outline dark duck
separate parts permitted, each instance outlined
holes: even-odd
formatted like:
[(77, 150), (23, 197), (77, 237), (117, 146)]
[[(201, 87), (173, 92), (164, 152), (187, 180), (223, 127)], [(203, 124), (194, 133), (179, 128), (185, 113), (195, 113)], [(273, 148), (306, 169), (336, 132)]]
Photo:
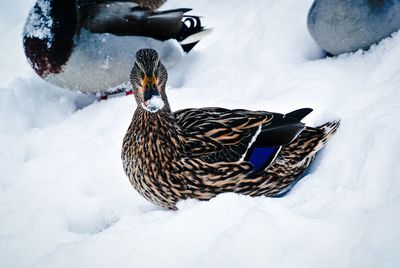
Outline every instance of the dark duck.
[(151, 49), (142, 49), (137, 52), (134, 66), (131, 72), (131, 81), (137, 106), (130, 125), (124, 138), (122, 148), (122, 159), (125, 172), (134, 188), (149, 201), (166, 208), (175, 209), (178, 201), (190, 198), (201, 200), (208, 200), (221, 193), (232, 192), (253, 196), (277, 197), (287, 192), (297, 181), (310, 164), (318, 151), (328, 142), (339, 126), (339, 121), (331, 121), (317, 127), (310, 127), (300, 122), (313, 109), (305, 108), (282, 114), (263, 111), (235, 110), (215, 108), (187, 109), (171, 112), (166, 93), (167, 72), (156, 51)]
[(131, 63), (135, 60), (135, 52), (139, 49), (145, 47), (156, 48), (160, 53), (161, 58), (170, 66), (177, 62), (184, 53), (190, 51), (198, 41), (210, 31), (203, 28), (199, 17), (185, 14), (191, 9), (182, 8), (162, 11), (154, 11), (166, 1), (164, 0), (121, 0), (117, 1), (97, 0), (38, 0), (30, 12), (25, 25), (23, 37), (24, 50), (30, 64), (37, 74), (47, 81), (58, 86), (87, 93), (95, 93), (102, 92), (129, 80), (129, 74), (124, 71), (131, 67)]

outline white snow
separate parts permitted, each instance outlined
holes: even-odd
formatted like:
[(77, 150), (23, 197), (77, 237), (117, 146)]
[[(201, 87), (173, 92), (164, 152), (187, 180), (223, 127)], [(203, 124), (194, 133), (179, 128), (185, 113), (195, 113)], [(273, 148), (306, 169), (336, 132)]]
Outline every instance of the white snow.
[(146, 104), (142, 103), (142, 107), (146, 110), (152, 113), (155, 113), (164, 107), (164, 102), (160, 96), (158, 95), (153, 95), (147, 102), (146, 100)]
[(32, 0), (29, 1), (25, 0), (2, 0), (2, 5), (0, 11), (0, 42), (1, 46), (0, 53), (1, 72), (0, 73), (0, 87), (6, 86), (16, 78), (14, 77), (27, 77), (33, 73), (25, 57), (22, 46), (22, 40), (21, 36), (27, 15), (34, 4)]
[[(261, 109), (285, 113), (298, 108), (311, 107), (315, 111), (304, 120), (311, 125), (321, 124), (326, 120), (339, 117), (342, 121), (339, 131), (318, 157), (307, 174), (286, 197), (275, 199), (224, 194), (208, 202), (189, 200), (179, 203), (179, 211), (166, 211), (149, 203), (132, 189), (122, 169), (120, 146), (136, 105), (132, 96), (96, 102), (85, 96), (51, 86), (32, 73), (27, 77), (27, 63), (22, 59), (21, 36), (13, 33), (20, 31), (27, 13), (26, 4), (16, 4), (12, 12), (0, 11), (0, 22), (18, 17), (18, 26), (2, 27), (2, 44), (1, 59), (6, 59), (1, 66), (0, 88), (0, 267), (398, 267), (400, 260), (400, 64), (400, 34), (396, 34), (365, 52), (358, 52), (333, 58), (319, 59), (322, 53), (306, 31), (306, 15), (312, 0), (186, 1), (170, 0), (163, 8), (193, 7), (192, 14), (201, 14), (215, 31), (169, 72), (168, 95), (172, 109), (191, 107), (218, 106), (233, 108)], [(8, 63), (17, 65), (9, 70)]]
[(28, 21), (25, 26), (24, 30), (24, 34), (29, 37), (36, 37), (43, 40), (47, 40), (47, 46), (51, 48), (53, 37), (51, 30), (52, 25), (53, 27), (53, 21), (50, 15), (51, 9), (50, 2), (46, 0), (37, 0), (37, 4), (36, 8), (31, 11), (28, 17)]
[[(85, 30), (81, 30), (79, 37), (80, 41), (75, 48), (74, 52), (63, 67), (63, 72), (59, 74), (50, 74), (46, 78), (49, 82), (62, 87), (69, 88), (73, 88), (82, 92), (97, 93), (111, 87), (114, 87), (129, 79), (130, 72), (125, 73), (121, 71), (131, 69), (135, 59), (136, 50), (143, 48), (151, 47), (158, 50), (161, 58), (163, 59), (167, 67), (175, 65), (183, 55), (183, 52), (179, 45), (176, 41), (169, 40), (163, 43), (154, 39), (144, 37), (128, 36), (121, 37), (110, 34), (91, 34)], [(133, 42), (134, 46), (129, 47)], [(95, 68), (94, 72), (91, 67)]]

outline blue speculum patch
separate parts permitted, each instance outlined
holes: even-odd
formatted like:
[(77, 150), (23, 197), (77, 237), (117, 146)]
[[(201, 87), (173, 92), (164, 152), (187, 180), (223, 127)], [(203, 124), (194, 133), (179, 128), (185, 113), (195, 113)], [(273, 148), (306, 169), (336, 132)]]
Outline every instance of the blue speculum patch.
[(252, 151), (250, 156), (248, 160), (247, 161), (252, 163), (253, 164), (255, 168), (255, 172), (258, 172), (264, 169), (273, 159), (279, 148), (280, 147), (255, 147)]

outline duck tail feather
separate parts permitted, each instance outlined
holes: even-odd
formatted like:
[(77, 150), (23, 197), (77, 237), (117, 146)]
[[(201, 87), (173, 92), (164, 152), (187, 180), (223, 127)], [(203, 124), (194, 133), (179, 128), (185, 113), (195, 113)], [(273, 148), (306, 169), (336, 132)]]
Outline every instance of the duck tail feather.
[(299, 109), (286, 114), (287, 117), (291, 117), (297, 119), (299, 121), (300, 121), (314, 110), (310, 108), (301, 108), (303, 109)]
[(182, 27), (178, 34), (175, 38), (180, 44), (185, 52), (187, 53), (201, 40), (207, 36), (211, 33), (212, 29), (205, 29), (201, 22), (201, 17), (195, 16), (184, 15), (182, 19)]

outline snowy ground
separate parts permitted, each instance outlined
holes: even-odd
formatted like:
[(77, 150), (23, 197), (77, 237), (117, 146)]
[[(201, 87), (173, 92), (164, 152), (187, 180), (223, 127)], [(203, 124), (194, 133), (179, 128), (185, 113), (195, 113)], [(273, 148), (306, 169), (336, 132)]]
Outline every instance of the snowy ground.
[(123, 97), (90, 104), (90, 98), (47, 85), (33, 74), (23, 56), (20, 37), (22, 25), (33, 0), (5, 0), (0, 16), (0, 62), (0, 267), (350, 267), (398, 267), (400, 260), (400, 56), (400, 33), (385, 40), (366, 53), (358, 52), (334, 58), (320, 59), (322, 53), (306, 31), (306, 15), (312, 0), (188, 1), (171, 0), (164, 8), (188, 6), (207, 18), (207, 24), (215, 28), (213, 34), (198, 45), (194, 51), (169, 72), (169, 97), (172, 108), (211, 106), (236, 107), (284, 112), (303, 107), (311, 107), (315, 110), (305, 121), (311, 125), (339, 116), (343, 122), (337, 134), (315, 162), (307, 176), (284, 199), (254, 198), (232, 194), (222, 195), (208, 202), (186, 201), (179, 204), (180, 211), (165, 211), (147, 202), (133, 190), (123, 172), (120, 157), (121, 142), (135, 108), (133, 97)]

